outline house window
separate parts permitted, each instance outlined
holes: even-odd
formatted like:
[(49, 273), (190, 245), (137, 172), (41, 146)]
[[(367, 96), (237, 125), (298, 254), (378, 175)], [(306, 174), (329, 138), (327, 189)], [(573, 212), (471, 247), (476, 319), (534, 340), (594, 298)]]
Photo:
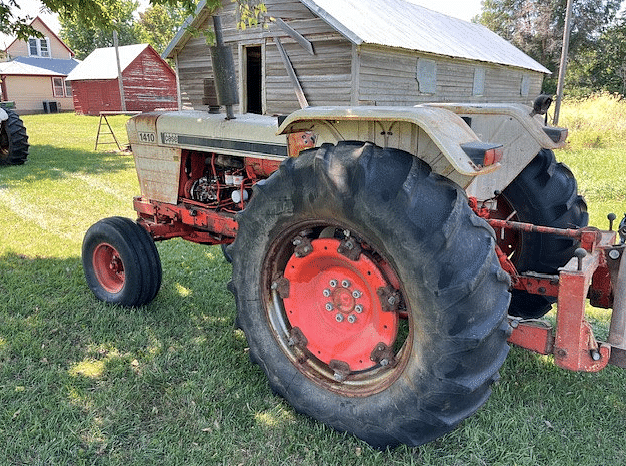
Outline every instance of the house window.
[(28, 41), (28, 46), (29, 56), (39, 57), (43, 57), (50, 58), (50, 53), (49, 38), (30, 38)]
[(65, 93), (64, 88), (64, 82), (63, 78), (58, 77), (54, 77), (53, 79), (52, 77), (53, 85), (53, 96), (56, 97), (64, 97)]
[(65, 96), (68, 97), (72, 97), (72, 83), (68, 81), (64, 81), (65, 89)]

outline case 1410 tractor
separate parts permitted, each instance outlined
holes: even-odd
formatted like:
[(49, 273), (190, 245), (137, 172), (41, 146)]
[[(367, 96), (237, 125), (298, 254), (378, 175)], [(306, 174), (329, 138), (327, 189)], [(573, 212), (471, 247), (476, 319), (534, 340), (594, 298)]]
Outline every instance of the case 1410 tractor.
[[(129, 307), (148, 304), (160, 290), (162, 269), (155, 242), (176, 237), (207, 245), (221, 244), (233, 268), (230, 288), (236, 299), (238, 324), (245, 333), (251, 358), (266, 372), (272, 390), (286, 399), (295, 409), (341, 431), (348, 431), (376, 447), (423, 444), (444, 434), (472, 414), (486, 401), (511, 343), (552, 356), (557, 366), (576, 371), (599, 371), (610, 363), (626, 368), (626, 220), (617, 225), (612, 214), (607, 232), (587, 225), (586, 205), (570, 170), (556, 161), (552, 150), (565, 144), (566, 129), (546, 126), (541, 116), (548, 98), (542, 98), (532, 108), (520, 105), (486, 104), (432, 104), (409, 107), (307, 107), (282, 118), (247, 114), (232, 117), (232, 101), (226, 99), (227, 115), (195, 111), (146, 113), (132, 118), (127, 126), (142, 194), (134, 199), (137, 221), (119, 217), (106, 218), (91, 226), (84, 237), (82, 257), (87, 284), (99, 299)], [(613, 309), (607, 342), (597, 341), (584, 315), (587, 299), (595, 306)], [(540, 319), (556, 302), (557, 310), (555, 328)]]

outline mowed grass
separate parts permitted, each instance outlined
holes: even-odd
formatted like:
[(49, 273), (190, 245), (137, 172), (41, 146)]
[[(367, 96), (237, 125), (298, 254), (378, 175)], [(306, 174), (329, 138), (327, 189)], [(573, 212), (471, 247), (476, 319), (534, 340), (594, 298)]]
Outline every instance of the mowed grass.
[[(271, 392), (261, 370), (248, 360), (245, 336), (235, 328), (235, 301), (225, 289), (231, 272), (218, 247), (205, 247), (174, 239), (157, 245), (164, 268), (163, 287), (150, 305), (132, 310), (103, 304), (95, 299), (84, 282), (80, 256), (82, 236), (89, 226), (105, 216), (121, 215), (133, 218), (132, 197), (139, 192), (132, 156), (93, 150), (99, 118), (60, 114), (23, 117), (33, 146), (26, 166), (0, 168), (0, 465), (564, 465), (614, 465), (626, 463), (626, 373), (612, 366), (597, 374), (570, 373), (554, 366), (551, 358), (513, 348), (501, 372), (501, 380), (486, 405), (447, 436), (418, 448), (401, 447), (388, 451), (376, 451), (350, 435), (340, 433), (295, 412)], [(561, 123), (575, 122), (568, 147), (556, 155), (573, 169), (587, 198), (593, 224), (606, 228), (607, 212), (626, 213), (626, 187), (624, 181), (624, 134), (618, 114), (626, 111), (626, 104), (609, 99), (596, 102), (598, 115), (609, 120), (609, 127), (600, 127), (595, 114), (581, 105), (565, 105)], [(599, 332), (606, 332), (608, 312), (594, 310), (593, 320)], [(115, 134), (125, 142), (124, 117), (111, 118)], [(604, 113), (601, 106), (611, 104), (616, 108)]]

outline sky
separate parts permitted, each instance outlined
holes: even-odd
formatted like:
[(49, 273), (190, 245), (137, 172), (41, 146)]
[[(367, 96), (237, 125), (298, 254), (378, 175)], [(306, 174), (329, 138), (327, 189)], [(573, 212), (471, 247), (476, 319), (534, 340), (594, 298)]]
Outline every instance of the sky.
[[(464, 20), (469, 21), (481, 11), (481, 0), (406, 0), (438, 12)], [(40, 16), (47, 25), (57, 34), (60, 30), (60, 26), (57, 15), (51, 15), (41, 11), (42, 5), (39, 0), (17, 0), (20, 7), (19, 16), (31, 15), (31, 17)], [(6, 41), (5, 36), (0, 33), (0, 48), (4, 48), (10, 44), (3, 44)]]

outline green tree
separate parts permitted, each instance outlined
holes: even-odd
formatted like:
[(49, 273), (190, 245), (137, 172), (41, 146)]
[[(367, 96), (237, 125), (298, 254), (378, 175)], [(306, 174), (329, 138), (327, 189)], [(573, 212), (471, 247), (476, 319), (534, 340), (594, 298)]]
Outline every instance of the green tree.
[[(484, 0), (482, 12), (475, 20), (493, 30), (552, 71), (553, 75), (544, 82), (545, 91), (551, 92), (555, 90), (561, 51), (567, 0)], [(569, 56), (574, 58), (587, 54), (589, 49), (593, 49), (605, 30), (614, 20), (621, 4), (621, 0), (577, 0), (573, 2), (572, 27), (570, 38)]]
[[(62, 20), (73, 21), (92, 28), (110, 31), (120, 26), (116, 24), (116, 12), (120, 10), (124, 0), (41, 0), (43, 6), (52, 12), (58, 13)], [(19, 9), (18, 0), (0, 0), (0, 28), (5, 34), (14, 35), (19, 39), (26, 40), (30, 37), (41, 35), (29, 25), (30, 21), (34, 18), (28, 17), (19, 18), (14, 12)], [(262, 0), (235, 0), (239, 4), (243, 24), (251, 25), (257, 23), (261, 14), (266, 11)], [(198, 0), (150, 0), (151, 5), (162, 5), (172, 7), (179, 6), (185, 11), (185, 15), (194, 15)], [(212, 10), (218, 9), (222, 4), (230, 0), (206, 0), (206, 7)]]
[[(95, 25), (92, 21), (79, 16), (74, 17), (60, 16), (61, 28), (60, 35), (63, 40), (75, 53), (77, 59), (83, 59), (97, 48), (114, 46), (111, 28), (104, 29)], [(103, 9), (106, 13), (112, 26), (117, 32), (119, 45), (129, 45), (138, 42), (135, 35), (133, 14), (139, 5), (135, 0), (119, 0)]]
[(174, 36), (187, 16), (185, 10), (178, 5), (157, 5), (150, 6), (143, 13), (139, 13), (139, 19), (135, 22), (134, 29), (135, 36), (138, 41), (142, 43), (148, 43), (153, 46), (159, 54), (163, 52)]

